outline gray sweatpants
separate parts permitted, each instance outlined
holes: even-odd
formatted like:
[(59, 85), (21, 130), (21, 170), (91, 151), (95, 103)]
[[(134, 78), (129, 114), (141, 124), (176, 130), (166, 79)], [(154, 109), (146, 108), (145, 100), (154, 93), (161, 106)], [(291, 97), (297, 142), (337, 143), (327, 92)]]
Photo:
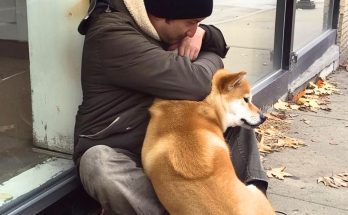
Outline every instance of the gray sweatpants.
[[(120, 149), (116, 149), (103, 145), (99, 145), (91, 148), (86, 151), (81, 158), (79, 168), (81, 181), (87, 193), (99, 202), (108, 215), (113, 214), (130, 215), (134, 214), (145, 215), (167, 214), (165, 210), (158, 200), (151, 184), (141, 168), (141, 162), (140, 157), (133, 154), (128, 151)], [(261, 165), (254, 132), (250, 130), (239, 128), (235, 128), (227, 131), (225, 135), (227, 142), (231, 147), (231, 154), (234, 167), (239, 178), (246, 183), (251, 183), (254, 181), (264, 181), (267, 185), (267, 178)]]
[(79, 168), (81, 181), (87, 193), (101, 204), (107, 215), (111, 214), (130, 215), (134, 214), (145, 215), (154, 215), (165, 214), (165, 210), (158, 200), (154, 192), (153, 188), (141, 167), (141, 160), (129, 152), (121, 149), (114, 149), (104, 145), (97, 145), (87, 150), (81, 158)]

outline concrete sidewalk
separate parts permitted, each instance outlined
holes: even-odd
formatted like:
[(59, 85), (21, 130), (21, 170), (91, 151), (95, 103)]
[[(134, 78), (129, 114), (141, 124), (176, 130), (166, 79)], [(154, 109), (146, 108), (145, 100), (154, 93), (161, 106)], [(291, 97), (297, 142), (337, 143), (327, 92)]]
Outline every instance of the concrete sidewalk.
[[(305, 214), (316, 215), (339, 215), (348, 214), (348, 188), (342, 187), (338, 189), (327, 187), (322, 183), (317, 183), (318, 178), (324, 176), (330, 176), (344, 172), (348, 172), (348, 113), (348, 71), (340, 69), (327, 77), (330, 83), (336, 82), (343, 95), (332, 95), (328, 97), (331, 103), (327, 106), (333, 110), (329, 112), (320, 109), (316, 112), (290, 111), (287, 113), (298, 114), (291, 123), (291, 127), (286, 135), (303, 140), (307, 146), (296, 149), (287, 149), (267, 155), (264, 164), (265, 169), (286, 166), (286, 172), (291, 173), (294, 177), (285, 178), (283, 181), (271, 178), (268, 196), (276, 210), (286, 213), (288, 215), (301, 215)], [(304, 120), (311, 122), (306, 124)]]

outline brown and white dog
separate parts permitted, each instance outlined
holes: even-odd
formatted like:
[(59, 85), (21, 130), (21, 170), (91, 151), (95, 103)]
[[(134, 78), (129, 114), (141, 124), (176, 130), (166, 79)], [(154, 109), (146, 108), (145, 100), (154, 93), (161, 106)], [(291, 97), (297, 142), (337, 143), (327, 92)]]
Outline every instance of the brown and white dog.
[(200, 102), (190, 101), (164, 100), (156, 100), (150, 109), (151, 119), (147, 131), (142, 151), (142, 161), (145, 172), (150, 179), (161, 202), (171, 215), (218, 215), (222, 214), (241, 215), (264, 215), (275, 214), (270, 204), (262, 192), (254, 186), (245, 186), (237, 177), (231, 161), (229, 148), (224, 139), (223, 132), (230, 126), (244, 126), (250, 128), (260, 125), (265, 119), (260, 110), (251, 103), (251, 95), (249, 83), (244, 78), (246, 72), (232, 73), (225, 70), (218, 70), (214, 76), (212, 82), (212, 90), (205, 100)]

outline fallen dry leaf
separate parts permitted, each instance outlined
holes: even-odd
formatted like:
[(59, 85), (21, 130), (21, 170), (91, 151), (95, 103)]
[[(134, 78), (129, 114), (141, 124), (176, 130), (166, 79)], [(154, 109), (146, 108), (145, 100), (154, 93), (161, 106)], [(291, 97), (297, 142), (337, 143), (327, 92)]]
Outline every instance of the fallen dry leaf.
[(299, 114), (289, 114), (290, 119), (291, 118), (294, 118), (299, 116)]
[(348, 182), (348, 172), (343, 172), (345, 173), (341, 173), (337, 174), (343, 181)]
[(290, 177), (294, 176), (292, 175), (291, 174), (284, 171), (286, 168), (287, 167), (283, 166), (278, 168), (273, 168), (267, 171), (267, 173), (266, 173), (269, 178), (273, 178), (274, 177), (281, 180), (284, 180), (285, 177)]
[(327, 105), (331, 103), (327, 98), (322, 98), (318, 101), (318, 105), (322, 106), (323, 105)]
[(335, 188), (344, 187), (348, 187), (348, 173), (342, 173), (328, 177), (320, 177), (317, 179), (317, 183), (321, 183), (322, 182), (325, 186), (329, 186)]
[(333, 178), (335, 184), (340, 187), (348, 187), (348, 185), (345, 181), (338, 177), (333, 176), (332, 178)]
[(309, 83), (309, 87), (308, 88), (313, 90), (312, 94), (320, 96), (331, 95), (335, 93), (339, 93), (341, 91), (334, 86), (334, 85), (320, 79), (317, 82), (317, 84), (315, 84), (312, 82)]
[(275, 149), (278, 149), (286, 147), (296, 149), (300, 147), (301, 146), (306, 146), (306, 144), (302, 143), (304, 142), (297, 139), (285, 136), (283, 138), (279, 139), (278, 140), (278, 141), (276, 145)]
[[(318, 88), (318, 86), (312, 82), (309, 82), (308, 90), (309, 89), (314, 89)], [(317, 81), (317, 83), (318, 83), (318, 82)]]
[(322, 105), (326, 105), (330, 103), (327, 98), (328, 95), (336, 94), (340, 94), (340, 90), (332, 83), (329, 83), (321, 79), (318, 79), (317, 83), (310, 82), (307, 88), (307, 89), (304, 90), (294, 95), (292, 101), (296, 103), (299, 106), (297, 106), (290, 104), (289, 107), (290, 109), (304, 111), (309, 111), (316, 112), (316, 110), (320, 108), (321, 109), (325, 111), (331, 111), (331, 109), (327, 107), (321, 107)]
[(310, 93), (306, 94), (303, 98), (317, 100), (320, 98), (319, 96), (312, 93)]
[(286, 102), (279, 100), (278, 101), (278, 102), (273, 105), (274, 109), (282, 111), (288, 110), (289, 104)]
[(301, 98), (298, 100), (298, 104), (301, 105), (305, 105), (303, 106), (308, 107), (312, 109), (312, 108), (317, 109), (321, 107), (318, 104), (316, 99), (305, 98)]
[(277, 135), (275, 134), (279, 133), (279, 131), (273, 127), (269, 127), (271, 128), (268, 128), (264, 130), (263, 131), (264, 134), (269, 135)]
[(298, 93), (293, 96), (292, 101), (296, 103), (297, 101), (305, 95), (306, 95), (306, 90), (304, 90)]
[[(274, 112), (276, 113), (267, 114), (268, 120), (264, 123), (257, 129), (255, 129), (258, 142), (258, 147), (261, 154), (265, 155), (271, 153), (275, 151), (279, 151), (285, 148), (291, 148), (296, 149), (301, 146), (306, 146), (302, 141), (295, 138), (291, 138), (285, 135), (287, 131), (288, 131), (290, 127), (290, 121), (280, 119), (276, 116), (278, 112)], [(280, 115), (281, 117), (285, 116)]]
[(331, 112), (333, 110), (331, 108), (327, 107), (320, 107), (320, 109), (326, 111)]
[(272, 113), (268, 113), (264, 114), (266, 115), (268, 119), (281, 120), (285, 120), (287, 117), (285, 112), (270, 112)]
[(263, 153), (267, 153), (265, 154), (273, 152), (272, 148), (271, 147), (266, 145), (264, 142), (264, 134), (260, 133), (256, 133), (256, 135), (258, 142), (258, 146), (259, 152)]
[(300, 106), (295, 104), (291, 104), (290, 107), (290, 109), (295, 110), (299, 110), (300, 108)]
[(324, 84), (324, 80), (321, 78), (319, 78), (316, 83), (316, 84), (319, 88), (323, 86)]
[(317, 179), (317, 183), (323, 182), (322, 183), (326, 186), (328, 186), (336, 188), (343, 187), (348, 187), (348, 172), (343, 172), (345, 173), (340, 173), (336, 175), (334, 175), (330, 177), (320, 177)]
[(317, 183), (321, 183), (321, 182), (326, 186), (335, 187), (333, 188), (338, 188), (336, 184), (335, 186), (333, 179), (332, 179), (329, 177), (320, 177), (317, 179)]
[(325, 82), (322, 84), (325, 84), (318, 89), (325, 89), (326, 91), (325, 93), (329, 95), (334, 94), (339, 94), (340, 92), (340, 90), (336, 88), (338, 87), (334, 85), (334, 84), (323, 81)]

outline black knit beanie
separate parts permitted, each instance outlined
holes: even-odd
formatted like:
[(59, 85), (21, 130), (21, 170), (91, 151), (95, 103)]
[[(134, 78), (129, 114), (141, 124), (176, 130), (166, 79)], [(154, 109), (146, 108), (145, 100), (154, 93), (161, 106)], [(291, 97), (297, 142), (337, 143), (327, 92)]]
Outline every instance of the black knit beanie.
[(213, 0), (144, 0), (146, 9), (148, 13), (157, 17), (169, 19), (186, 19), (201, 18), (210, 16), (212, 12), (213, 4)]

